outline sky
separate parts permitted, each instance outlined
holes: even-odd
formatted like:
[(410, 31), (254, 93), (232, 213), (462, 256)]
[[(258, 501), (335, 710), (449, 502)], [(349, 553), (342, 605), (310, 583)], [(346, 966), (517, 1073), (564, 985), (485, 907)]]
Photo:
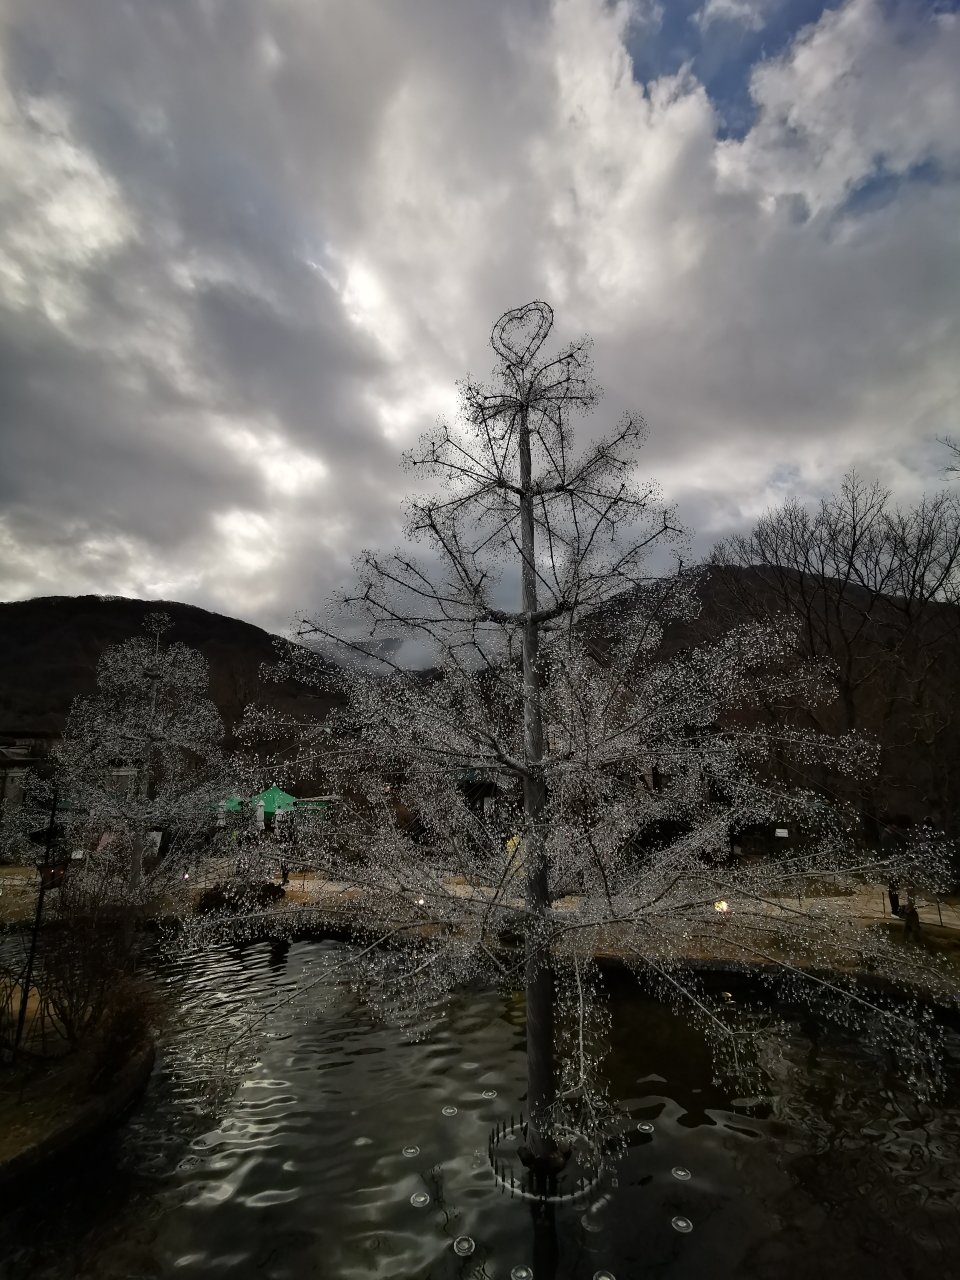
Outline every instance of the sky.
[(0, 0), (0, 599), (87, 592), (187, 601), (278, 630), (347, 581), (359, 549), (392, 547), (402, 535), (403, 450), (457, 407), (456, 379), (491, 374), (490, 326), (503, 311), (540, 297), (555, 308), (557, 346), (589, 332), (604, 397), (582, 430), (598, 435), (631, 408), (650, 424), (637, 474), (656, 478), (690, 530), (696, 554), (790, 496), (813, 502), (853, 467), (908, 503), (946, 483), (941, 436), (960, 436), (960, 22), (956, 3), (780, 0)]

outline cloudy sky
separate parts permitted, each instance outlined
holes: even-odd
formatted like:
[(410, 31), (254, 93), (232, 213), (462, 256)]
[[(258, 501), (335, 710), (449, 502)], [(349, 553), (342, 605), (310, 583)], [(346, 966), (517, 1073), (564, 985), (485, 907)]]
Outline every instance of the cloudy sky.
[(960, 433), (960, 22), (955, 6), (854, 0), (829, 8), (808, 0), (0, 0), (0, 421), (0, 598), (92, 592), (185, 600), (277, 628), (347, 577), (356, 550), (397, 541), (406, 484), (398, 456), (436, 417), (456, 411), (455, 379), (490, 373), (489, 327), (500, 312), (540, 296), (555, 306), (557, 342), (591, 333), (604, 397), (589, 426), (598, 431), (634, 407), (651, 425), (640, 471), (657, 477), (703, 548), (790, 493), (813, 500), (853, 465), (906, 500), (944, 483), (939, 435)]

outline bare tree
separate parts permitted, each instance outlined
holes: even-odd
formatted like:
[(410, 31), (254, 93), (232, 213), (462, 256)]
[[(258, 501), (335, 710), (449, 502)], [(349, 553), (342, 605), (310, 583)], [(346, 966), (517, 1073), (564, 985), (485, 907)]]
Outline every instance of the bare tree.
[(950, 436), (946, 436), (938, 439), (947, 449), (951, 459), (944, 468), (945, 474), (955, 474), (960, 473), (960, 444)]
[[(345, 920), (356, 932), (372, 998), (418, 1009), (457, 983), (482, 977), (525, 989), (528, 1123), (523, 1158), (541, 1192), (566, 1165), (572, 1132), (597, 1134), (602, 1107), (592, 1083), (597, 1048), (587, 1036), (597, 953), (614, 952), (713, 1031), (731, 1063), (746, 1051), (748, 1027), (694, 980), (688, 962), (701, 955), (773, 966), (786, 980), (912, 1041), (918, 1019), (863, 995), (850, 975), (862, 960), (901, 977), (926, 972), (924, 959), (861, 927), (838, 898), (797, 901), (812, 873), (848, 888), (879, 873), (849, 838), (849, 814), (808, 791), (786, 792), (767, 767), (772, 747), (791, 759), (824, 761), (843, 773), (870, 769), (870, 750), (854, 736), (827, 738), (809, 729), (738, 723), (737, 714), (773, 700), (819, 698), (828, 688), (818, 666), (796, 662), (796, 629), (783, 623), (742, 626), (714, 643), (664, 658), (664, 626), (696, 612), (691, 575), (648, 576), (646, 552), (682, 536), (653, 486), (634, 480), (635, 452), (645, 433), (641, 418), (625, 416), (612, 436), (574, 451), (569, 416), (596, 403), (585, 340), (541, 359), (554, 316), (546, 303), (535, 302), (502, 316), (491, 333), (498, 359), (493, 390), (465, 381), (461, 423), (441, 425), (408, 456), (409, 467), (439, 482), (435, 494), (410, 502), (409, 534), (427, 553), (362, 554), (357, 587), (338, 598), (333, 619), (305, 619), (281, 673), (340, 693), (346, 702), (301, 739), (303, 768), (313, 772), (319, 760), (341, 801), (314, 856), (346, 888)], [(790, 829), (789, 852), (775, 861), (750, 865), (730, 859), (730, 832), (740, 824), (774, 821)], [(429, 666), (404, 665), (404, 643), (422, 644)], [(823, 969), (847, 970), (849, 979), (826, 980)], [(398, 950), (382, 945), (403, 936), (409, 945)]]
[(924, 498), (907, 510), (893, 505), (888, 491), (853, 474), (846, 477), (839, 493), (823, 499), (813, 511), (794, 499), (764, 514), (749, 535), (731, 538), (715, 547), (709, 564), (728, 604), (717, 598), (721, 625), (743, 618), (764, 619), (785, 614), (796, 621), (803, 650), (813, 658), (829, 660), (837, 700), (818, 710), (806, 709), (805, 716), (823, 730), (864, 731), (876, 737), (881, 748), (879, 772), (861, 789), (860, 798), (867, 820), (875, 825), (878, 811), (899, 794), (900, 804), (941, 820), (950, 818), (950, 795), (957, 778), (944, 767), (956, 754), (954, 735), (958, 671), (954, 653), (960, 629), (960, 503), (947, 492)]

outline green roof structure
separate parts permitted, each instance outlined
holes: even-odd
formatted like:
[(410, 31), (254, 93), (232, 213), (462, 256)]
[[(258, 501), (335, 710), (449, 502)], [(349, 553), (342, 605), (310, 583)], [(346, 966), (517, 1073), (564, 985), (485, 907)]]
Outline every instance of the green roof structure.
[(254, 797), (252, 803), (256, 808), (262, 801), (265, 814), (273, 814), (279, 811), (293, 809), (297, 803), (297, 798), (285, 792), (276, 785), (273, 785), (265, 791)]
[(274, 814), (278, 811), (292, 810), (298, 803), (297, 799), (274, 784), (265, 791), (248, 800), (235, 796), (224, 802), (223, 806), (225, 810), (234, 812), (241, 811), (245, 804), (249, 804), (254, 809), (258, 808), (260, 803), (263, 803), (264, 814)]

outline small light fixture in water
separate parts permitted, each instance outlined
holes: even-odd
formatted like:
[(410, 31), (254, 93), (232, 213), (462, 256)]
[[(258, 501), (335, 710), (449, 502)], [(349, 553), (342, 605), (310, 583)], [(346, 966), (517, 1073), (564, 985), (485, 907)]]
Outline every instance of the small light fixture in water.
[(373, 1140), (367, 1137), (361, 1137), (355, 1138), (353, 1145), (358, 1147), (372, 1144)]
[(729, 903), (725, 900), (717, 900), (714, 904), (715, 910), (720, 913), (727, 913), (729, 910)]
[(467, 1236), (461, 1236), (456, 1239), (453, 1244), (454, 1252), (459, 1256), (469, 1256), (475, 1251), (475, 1243), (473, 1239)]
[(638, 1131), (642, 1133), (653, 1133), (655, 1127), (651, 1121), (639, 1121), (637, 1127)]
[(482, 1092), (482, 1097), (487, 1100), (492, 1099), (497, 1097), (497, 1091), (493, 1089), (487, 1089)]
[(510, 1280), (534, 1280), (534, 1273), (531, 1267), (523, 1265), (519, 1265), (512, 1268), (510, 1275)]
[(420, 1152), (420, 1148), (415, 1145), (410, 1145), (402, 1148), (402, 1154), (406, 1157), (416, 1157)]
[(475, 1062), (465, 1062), (461, 1064), (463, 1069), (468, 1070), (473, 1070), (478, 1068), (479, 1064)]
[(687, 1233), (691, 1232), (693, 1228), (693, 1224), (688, 1218), (681, 1216), (676, 1216), (671, 1219), (671, 1224), (675, 1230), (681, 1233)]
[(690, 1171), (683, 1167), (677, 1166), (672, 1168), (671, 1172), (674, 1177), (679, 1180), (688, 1180), (692, 1177)]
[(410, 1202), (414, 1207), (424, 1207), (430, 1203), (430, 1195), (424, 1191), (418, 1191), (411, 1195)]
[(615, 1276), (610, 1271), (602, 1269), (594, 1273), (593, 1280), (616, 1280)]
[(454, 1106), (449, 1106), (449, 1105), (442, 1108), (442, 1115), (449, 1117), (453, 1116), (457, 1114), (457, 1108)]

